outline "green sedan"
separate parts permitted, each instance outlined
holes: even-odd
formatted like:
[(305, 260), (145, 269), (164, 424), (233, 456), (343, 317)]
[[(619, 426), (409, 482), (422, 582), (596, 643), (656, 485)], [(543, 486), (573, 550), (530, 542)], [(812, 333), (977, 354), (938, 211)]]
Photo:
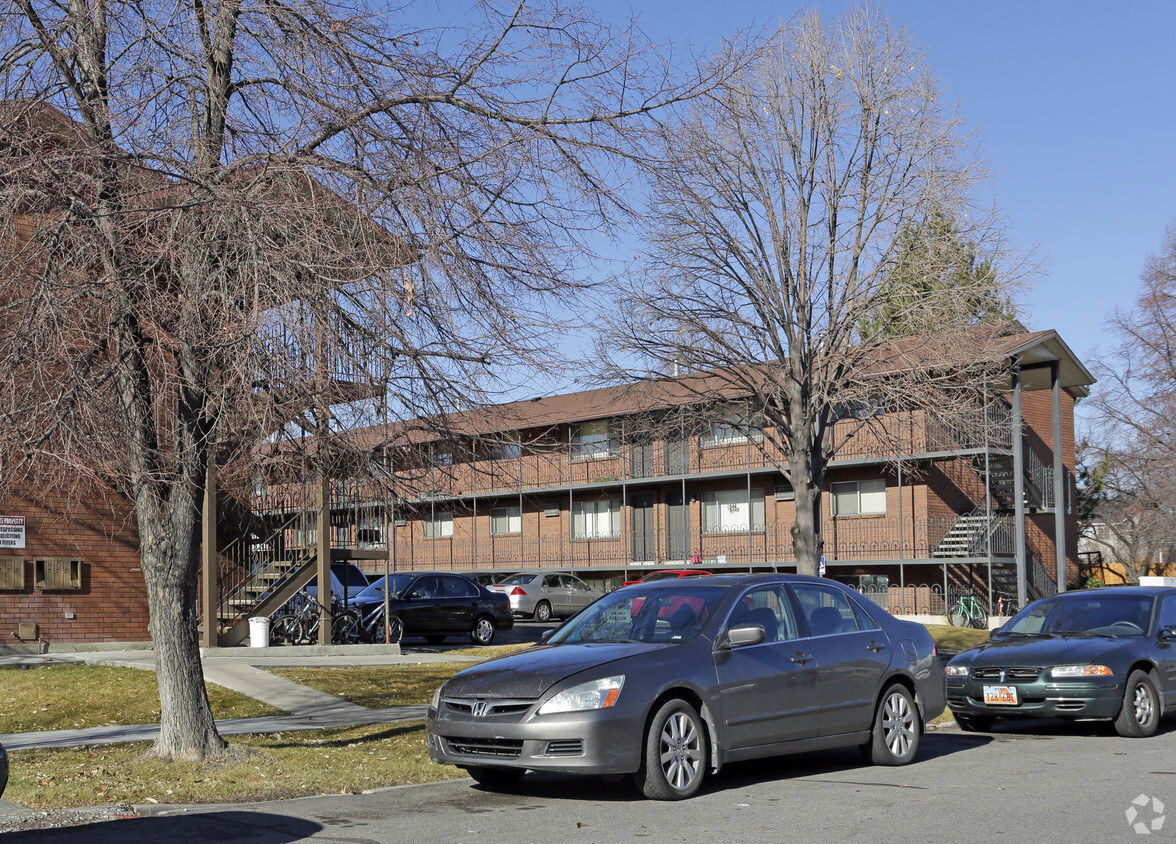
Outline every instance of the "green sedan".
[(989, 730), (997, 718), (1057, 717), (1073, 720), (1112, 720), (1118, 734), (1127, 737), (1153, 736), (1166, 709), (1176, 704), (1176, 587), (1117, 587), (1071, 592), (1033, 602), (993, 633), (989, 641), (957, 655), (945, 668), (947, 703), (962, 730)]

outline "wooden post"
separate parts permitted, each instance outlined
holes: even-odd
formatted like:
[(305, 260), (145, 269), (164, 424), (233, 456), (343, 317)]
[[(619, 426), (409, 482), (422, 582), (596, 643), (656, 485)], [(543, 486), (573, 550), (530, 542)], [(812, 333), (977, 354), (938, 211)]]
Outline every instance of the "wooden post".
[(205, 487), (202, 508), (202, 572), (201, 595), (203, 610), (203, 625), (200, 634), (200, 647), (215, 647), (218, 643), (219, 611), (217, 561), (217, 473), (214, 449), (210, 448), (207, 466)]

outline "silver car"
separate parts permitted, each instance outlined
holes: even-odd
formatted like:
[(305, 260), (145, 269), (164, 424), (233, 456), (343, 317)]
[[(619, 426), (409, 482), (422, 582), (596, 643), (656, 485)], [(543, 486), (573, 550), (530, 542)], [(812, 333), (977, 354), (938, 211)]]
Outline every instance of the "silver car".
[(922, 625), (897, 620), (849, 588), (825, 579), (788, 575), (731, 575), (669, 580), (617, 589), (559, 628), (546, 643), (462, 670), (437, 690), (426, 716), (427, 743), (432, 760), (464, 768), (479, 784), (510, 788), (528, 769), (567, 773), (629, 775), (648, 798), (671, 800), (695, 795), (707, 772), (717, 772), (726, 762), (856, 744), (875, 765), (902, 765), (914, 760), (925, 723), (945, 710), (944, 678), (933, 639)]
[(554, 617), (565, 618), (577, 612), (601, 597), (603, 592), (592, 587), (576, 576), (567, 573), (554, 571), (522, 572), (510, 576), (487, 588), (508, 595), (512, 613), (519, 616), (533, 617), (537, 621), (546, 622)]

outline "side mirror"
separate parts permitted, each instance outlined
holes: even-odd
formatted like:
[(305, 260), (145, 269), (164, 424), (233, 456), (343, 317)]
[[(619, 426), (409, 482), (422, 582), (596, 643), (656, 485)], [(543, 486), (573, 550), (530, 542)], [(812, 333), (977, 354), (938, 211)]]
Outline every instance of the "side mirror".
[(1165, 627), (1160, 629), (1158, 636), (1159, 641), (1165, 643), (1170, 643), (1176, 640), (1176, 627)]
[(741, 624), (730, 628), (725, 636), (721, 641), (720, 647), (724, 649), (743, 647), (758, 644), (764, 642), (766, 638), (766, 631), (762, 626), (753, 624)]
[(547, 640), (556, 630), (552, 628), (544, 630), (541, 633), (540, 641), (542, 642)]

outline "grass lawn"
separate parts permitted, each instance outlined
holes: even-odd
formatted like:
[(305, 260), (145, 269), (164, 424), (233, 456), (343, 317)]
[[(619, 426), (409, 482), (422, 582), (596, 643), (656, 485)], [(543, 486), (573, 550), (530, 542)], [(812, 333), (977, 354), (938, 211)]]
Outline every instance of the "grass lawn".
[(324, 794), (351, 793), (388, 786), (453, 779), (462, 775), (458, 769), (433, 763), (428, 759), (422, 722), (403, 723), (238, 737), (233, 737), (231, 759), (220, 762), (202, 763), (143, 759), (146, 743), (94, 746), (73, 749), (25, 750), (10, 753), (11, 775), (3, 798), (36, 810), (118, 803), (175, 803), (248, 802)]
[[(157, 679), (154, 671), (102, 666), (64, 666), (59, 665), (25, 669), (0, 669), (0, 734), (106, 726), (158, 723), (160, 714)], [(207, 689), (215, 718), (239, 718), (283, 714), (280, 710), (231, 690), (209, 684)]]
[(961, 651), (986, 641), (989, 637), (989, 631), (970, 628), (963, 628), (946, 625), (927, 625), (927, 628), (940, 648), (955, 651)]
[[(211, 763), (171, 762), (143, 759), (146, 743), (11, 752), (11, 778), (4, 797), (32, 809), (44, 809), (116, 803), (233, 803), (365, 790), (388, 786), (451, 779), (461, 775), (457, 768), (434, 764), (428, 759), (422, 722), (411, 722), (232, 738), (230, 759)], [(0, 733), (158, 721), (159, 703), (153, 672), (92, 666), (56, 666), (29, 670), (0, 670)], [(281, 668), (273, 673), (369, 707), (428, 704), (436, 688), (469, 662), (346, 668)], [(277, 710), (211, 684), (208, 692), (217, 718), (275, 714)], [(986, 639), (986, 632), (945, 626), (928, 627), (941, 648), (961, 649)], [(524, 646), (505, 646), (456, 652), (486, 657), (512, 652)]]

